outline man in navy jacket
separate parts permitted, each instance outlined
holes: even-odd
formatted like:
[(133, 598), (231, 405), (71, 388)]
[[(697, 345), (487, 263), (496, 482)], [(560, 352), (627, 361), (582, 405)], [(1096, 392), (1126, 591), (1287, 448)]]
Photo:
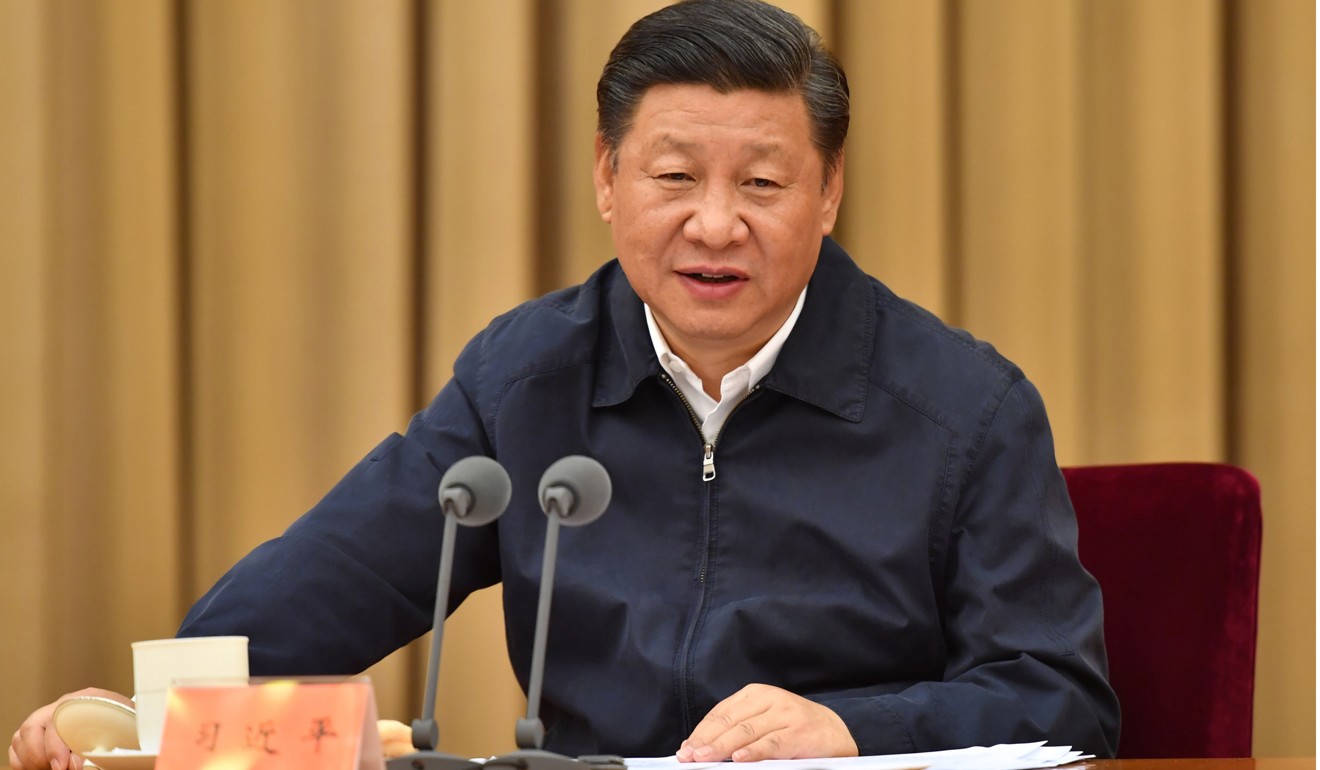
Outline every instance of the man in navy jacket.
[[(548, 749), (566, 753), (668, 754), (701, 761), (888, 753), (1043, 739), (1110, 757), (1117, 746), (1118, 706), (1106, 678), (1099, 590), (1076, 557), (1076, 527), (1039, 395), (1018, 369), (987, 345), (947, 326), (868, 277), (830, 237), (842, 192), (849, 95), (841, 68), (797, 18), (753, 0), (699, 0), (661, 10), (636, 23), (615, 49), (600, 81), (595, 187), (618, 254), (583, 284), (528, 303), (496, 319), (459, 355), (453, 379), (402, 435), (388, 437), (307, 514), (238, 564), (187, 614), (180, 635), (247, 634), (253, 674), (354, 673), (429, 629), (442, 525), (434, 494), (444, 470), (468, 454), (496, 457), (513, 478), (513, 502), (496, 524), (458, 533), (451, 608), (476, 588), (503, 582), (510, 657), (526, 686), (545, 529), (534, 486), (547, 466), (567, 454), (599, 458), (613, 478), (614, 498), (603, 519), (562, 534), (542, 707)], [(15, 737), (10, 764), (28, 768), (39, 741), (49, 718), (38, 711)]]

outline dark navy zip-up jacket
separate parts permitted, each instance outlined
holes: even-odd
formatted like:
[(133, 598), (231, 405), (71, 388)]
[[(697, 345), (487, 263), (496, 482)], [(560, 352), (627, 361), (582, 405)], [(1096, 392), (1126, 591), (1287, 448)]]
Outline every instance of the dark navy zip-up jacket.
[(714, 445), (714, 476), (703, 472), (703, 438), (676, 391), (662, 377), (639, 302), (616, 262), (609, 262), (583, 284), (522, 305), (492, 322), (459, 356), (453, 378), (403, 435), (389, 436), (287, 532), (242, 559), (187, 615), (179, 635), (247, 634), (254, 675), (355, 674), (430, 628), (443, 522), (435, 494), (443, 471), (464, 455), (491, 455), (506, 467), (513, 481), (513, 503), (495, 525), (458, 531), (451, 608), (477, 588), (503, 581), (508, 648), (517, 676), (527, 686), (546, 523), (535, 492), (543, 470), (566, 454), (595, 456), (612, 475), (614, 499), (598, 522), (561, 532), (542, 708), (550, 751), (651, 756), (671, 754), (712, 706), (750, 682), (780, 686), (833, 708), (843, 719), (864, 755), (1044, 739), (1112, 757), (1118, 734), (1118, 704), (1107, 682), (1100, 591), (1076, 558), (1076, 526), (1039, 394), (1014, 364), (866, 277), (834, 241), (825, 238), (803, 311), (769, 375), (732, 413)]

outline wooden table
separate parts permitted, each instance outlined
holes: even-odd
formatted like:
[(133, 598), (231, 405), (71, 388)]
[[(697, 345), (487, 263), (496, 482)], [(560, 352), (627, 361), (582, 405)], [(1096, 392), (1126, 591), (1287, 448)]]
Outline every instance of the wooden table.
[(1067, 766), (1069, 768), (1090, 768), (1090, 770), (1315, 770), (1315, 757), (1298, 757), (1296, 758), (1249, 758), (1227, 759), (1138, 759), (1092, 760)]

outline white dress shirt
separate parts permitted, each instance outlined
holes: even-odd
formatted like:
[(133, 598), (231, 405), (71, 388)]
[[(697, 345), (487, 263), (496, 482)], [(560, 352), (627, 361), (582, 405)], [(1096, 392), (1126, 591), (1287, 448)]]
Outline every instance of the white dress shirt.
[(804, 305), (806, 289), (804, 288), (788, 318), (764, 346), (745, 363), (726, 374), (721, 381), (720, 398), (718, 402), (705, 392), (701, 381), (688, 365), (671, 350), (657, 324), (650, 308), (644, 304), (644, 314), (654, 348), (661, 365), (686, 399), (701, 424), (701, 429), (707, 443), (713, 444), (729, 414), (733, 409), (771, 369), (794, 326)]

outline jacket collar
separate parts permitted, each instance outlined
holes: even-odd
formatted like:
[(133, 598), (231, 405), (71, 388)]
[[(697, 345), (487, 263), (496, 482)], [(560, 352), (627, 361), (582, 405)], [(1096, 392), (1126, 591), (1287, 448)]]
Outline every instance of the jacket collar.
[[(818, 262), (809, 284), (806, 302), (795, 326), (769, 375), (761, 383), (765, 387), (814, 405), (854, 422), (861, 420), (868, 390), (876, 327), (876, 306), (867, 278), (838, 244), (824, 237)], [(628, 399), (643, 380), (661, 372), (645, 321), (641, 302), (616, 263), (604, 270), (608, 275), (605, 291), (608, 314), (599, 342), (593, 405), (598, 407), (618, 404)]]

